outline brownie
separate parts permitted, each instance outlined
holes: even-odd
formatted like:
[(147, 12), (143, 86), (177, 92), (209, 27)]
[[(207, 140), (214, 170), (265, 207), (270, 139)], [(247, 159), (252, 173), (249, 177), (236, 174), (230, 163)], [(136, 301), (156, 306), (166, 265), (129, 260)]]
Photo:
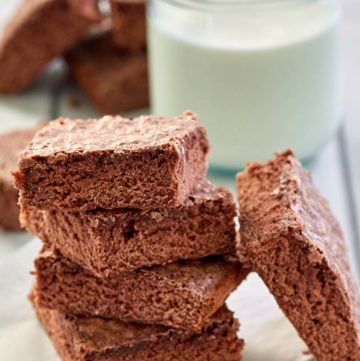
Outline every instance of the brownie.
[(101, 18), (97, 8), (97, 0), (23, 0), (20, 7), (5, 29), (4, 33), (0, 42), (0, 93), (6, 94), (19, 92), (28, 86), (37, 76), (49, 61), (68, 50), (79, 42), (89, 30), (92, 25), (97, 23)]
[(123, 272), (115, 277), (101, 278), (95, 276), (56, 252), (48, 251), (43, 251), (35, 261), (36, 277), (37, 281), (36, 288), (40, 306), (82, 316), (93, 316), (152, 324), (159, 324), (171, 327), (195, 330), (199, 330), (202, 326), (223, 304), (225, 300), (247, 275), (247, 271), (242, 269), (240, 263), (224, 260), (218, 257), (193, 261), (181, 261), (164, 266), (146, 268), (131, 272)]
[(240, 259), (260, 275), (276, 299), (279, 305), (295, 327), (318, 361), (360, 361), (360, 300), (359, 289), (355, 284), (350, 269), (345, 242), (339, 224), (331, 212), (328, 204), (315, 187), (309, 174), (301, 165), (290, 150), (276, 155), (275, 159), (263, 165), (256, 163), (250, 164), (243, 173), (238, 174), (237, 181), (240, 206), (241, 241), (239, 245)]
[(16, 230), (20, 229), (19, 216), (20, 211), (18, 205), (18, 192), (13, 185), (13, 180), (11, 172), (16, 169), (19, 158), (22, 152), (30, 141), (37, 130), (39, 130), (40, 126), (34, 128), (9, 132), (0, 134), (0, 228), (7, 230)]
[(237, 331), (239, 327), (238, 321), (234, 319), (232, 314), (225, 306), (211, 318), (208, 323), (202, 328), (200, 333), (151, 325), (134, 324), (113, 320), (106, 320), (99, 318), (85, 318), (67, 315), (56, 310), (51, 310), (35, 306), (39, 318), (63, 361), (142, 361), (146, 360), (159, 361), (240, 361), (243, 347), (243, 341), (237, 338)]
[(146, 0), (110, 0), (111, 5), (113, 28), (113, 41), (119, 48), (128, 50), (133, 52), (140, 51), (146, 48)]
[(16, 186), (20, 191), (20, 203), (23, 208), (36, 207), (40, 209), (58, 209), (78, 211), (92, 210), (98, 208), (112, 209), (119, 208), (132, 208), (147, 209), (179, 206), (184, 202), (198, 181), (202, 180), (207, 170), (208, 143), (204, 129), (197, 121), (197, 117), (190, 111), (178, 117), (168, 118), (152, 116), (142, 116), (131, 120), (119, 117), (106, 116), (98, 120), (71, 120), (62, 118), (52, 122), (35, 136), (21, 158), (18, 171), (14, 173)]
[(41, 211), (34, 209), (28, 211), (23, 211), (22, 218), (23, 223), (31, 233), (40, 237), (47, 245), (56, 247), (66, 257), (100, 277), (104, 277), (121, 272), (134, 270), (145, 266), (162, 265), (179, 260), (203, 258), (210, 255), (229, 254), (235, 255), (236, 232), (235, 227), (235, 219), (237, 213), (231, 192), (224, 188), (216, 188), (208, 182), (204, 181), (197, 185), (192, 193), (181, 206), (174, 208), (155, 209), (146, 211), (132, 209), (100, 210), (81, 212), (66, 212), (57, 210), (47, 211)]
[(88, 40), (70, 52), (66, 57), (67, 62), (70, 74), (102, 114), (118, 114), (122, 112), (144, 108), (149, 106), (148, 72), (147, 59), (147, 55), (145, 51), (134, 54), (118, 50), (110, 44), (108, 34)]

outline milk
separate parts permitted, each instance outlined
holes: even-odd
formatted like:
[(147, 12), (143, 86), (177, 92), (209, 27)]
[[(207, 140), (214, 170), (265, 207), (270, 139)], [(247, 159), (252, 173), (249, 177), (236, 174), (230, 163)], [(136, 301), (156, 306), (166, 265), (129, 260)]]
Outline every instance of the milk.
[(240, 12), (236, 7), (227, 11), (218, 10), (213, 14), (200, 9), (176, 8), (163, 0), (155, 0), (149, 14), (149, 36), (152, 103), (152, 113), (170, 116), (178, 114), (187, 109), (191, 109), (199, 114), (201, 122), (206, 126), (212, 146), (211, 165), (219, 168), (236, 169), (242, 167), (248, 160), (263, 160), (269, 158), (273, 152), (289, 147), (294, 148), (300, 158), (309, 158), (335, 132), (340, 116), (338, 57), (338, 14), (333, 4), (327, 1), (300, 1), (288, 0), (281, 6), (265, 6), (244, 5)]

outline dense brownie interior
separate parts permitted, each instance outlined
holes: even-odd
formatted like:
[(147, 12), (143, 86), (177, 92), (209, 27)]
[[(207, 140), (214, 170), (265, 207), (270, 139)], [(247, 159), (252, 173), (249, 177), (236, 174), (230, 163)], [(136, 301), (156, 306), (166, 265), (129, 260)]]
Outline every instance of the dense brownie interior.
[(239, 246), (239, 254), (242, 260), (254, 269), (263, 279), (287, 316), (292, 322), (318, 361), (360, 360), (360, 305), (359, 290), (354, 283), (346, 253), (346, 247), (340, 227), (330, 210), (327, 201), (322, 198), (313, 184), (309, 173), (304, 170), (291, 151), (276, 155), (275, 160), (263, 165), (255, 163), (248, 166), (245, 172), (237, 176), (240, 207), (241, 239)]
[(182, 259), (196, 259), (205, 257), (210, 255), (229, 254), (235, 255), (235, 241), (236, 237), (235, 220), (237, 213), (231, 192), (223, 188), (217, 188), (205, 181), (199, 183), (183, 205), (176, 208), (166, 208), (144, 211), (131, 209), (109, 210), (100, 210), (84, 212), (66, 212), (58, 210), (48, 211), (31, 210), (22, 214), (23, 222), (32, 233), (39, 236), (47, 245), (54, 245), (60, 250), (62, 254), (97, 275), (104, 276), (137, 269), (145, 266), (162, 265)]
[(164, 118), (152, 116), (144, 116), (132, 120), (108, 116), (98, 120), (76, 120), (60, 119), (53, 122), (36, 136), (25, 152), (19, 163), (19, 170), (15, 174), (15, 183), (20, 192), (20, 202), (23, 208), (35, 207), (41, 209), (89, 210), (99, 208), (111, 209), (127, 207), (145, 209), (161, 207), (178, 206), (186, 199), (197, 182), (203, 179), (207, 169), (207, 161), (208, 143), (204, 128), (199, 125), (194, 114), (188, 112), (177, 118)]
[(173, 263), (166, 266), (147, 268), (131, 272), (121, 273), (115, 277), (103, 278), (96, 277), (74, 263), (51, 251), (44, 251), (35, 261), (37, 281), (36, 288), (41, 306), (58, 309), (66, 313), (88, 316), (98, 316), (109, 318), (153, 324), (160, 324), (172, 327), (185, 329), (198, 330), (222, 305), (231, 292), (235, 290), (248, 273), (239, 263), (225, 260), (215, 257), (194, 261), (187, 261)]

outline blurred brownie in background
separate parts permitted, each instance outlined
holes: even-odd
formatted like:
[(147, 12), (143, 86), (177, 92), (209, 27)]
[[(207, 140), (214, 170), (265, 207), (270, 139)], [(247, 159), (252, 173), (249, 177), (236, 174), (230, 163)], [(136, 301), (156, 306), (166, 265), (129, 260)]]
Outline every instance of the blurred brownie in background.
[(109, 32), (88, 40), (70, 52), (66, 57), (70, 74), (102, 114), (117, 114), (121, 112), (148, 107), (149, 102), (147, 56), (145, 51), (133, 53), (122, 51), (114, 47)]
[(112, 37), (114, 42), (118, 47), (132, 51), (137, 51), (145, 49), (146, 45), (146, 18), (145, 14), (146, 2), (145, 0), (111, 0), (111, 5), (113, 25), (113, 33)]
[(16, 14), (9, 22), (0, 41), (0, 93), (7, 94), (20, 92), (25, 88), (38, 76), (41, 71), (53, 58), (66, 52), (84, 38), (92, 26), (100, 21), (101, 17), (96, 0), (24, 0)]
[(19, 216), (20, 211), (17, 203), (18, 201), (18, 192), (13, 185), (13, 179), (11, 174), (17, 167), (18, 160), (21, 154), (36, 132), (42, 126), (38, 126), (30, 129), (16, 131), (0, 134), (0, 228), (7, 230), (16, 230), (20, 229)]

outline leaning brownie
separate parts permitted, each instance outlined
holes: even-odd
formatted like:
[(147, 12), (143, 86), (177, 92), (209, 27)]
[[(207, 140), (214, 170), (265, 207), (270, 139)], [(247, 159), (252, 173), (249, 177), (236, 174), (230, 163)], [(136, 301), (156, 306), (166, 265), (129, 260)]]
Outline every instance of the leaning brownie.
[(24, 0), (16, 14), (7, 26), (0, 42), (0, 93), (14, 93), (23, 90), (36, 77), (49, 61), (68, 50), (83, 38), (91, 26), (100, 20), (100, 15), (97, 8), (97, 0)]
[(178, 117), (166, 118), (151, 116), (143, 116), (132, 120), (107, 116), (99, 120), (79, 120), (59, 119), (52, 122), (35, 136), (21, 158), (18, 171), (14, 173), (16, 186), (20, 191), (20, 203), (23, 208), (36, 207), (40, 209), (89, 210), (99, 208), (111, 209), (118, 208), (135, 208), (146, 209), (178, 206), (183, 203), (197, 182), (203, 179), (207, 169), (207, 161), (208, 143), (204, 128), (199, 125), (194, 114), (189, 112)]
[(84, 91), (101, 113), (106, 114), (118, 114), (122, 112), (148, 107), (149, 103), (148, 77), (147, 56), (145, 51), (134, 54), (118, 50), (111, 45), (109, 39), (109, 35), (99, 37), (88, 40), (70, 52), (66, 57), (70, 73), (73, 78)]
[(346, 252), (345, 242), (339, 225), (329, 208), (328, 204), (313, 185), (310, 175), (301, 166), (290, 150), (277, 155), (275, 159), (264, 165), (250, 164), (244, 172), (239, 174), (237, 180), (240, 206), (241, 238), (239, 249), (241, 259), (259, 273), (285, 313), (292, 322), (318, 361), (360, 361), (360, 299), (359, 290), (353, 281)]
[(105, 318), (153, 324), (158, 324), (178, 328), (197, 330), (222, 306), (225, 300), (229, 295), (247, 275), (247, 271), (243, 270), (238, 263), (215, 258), (193, 261), (184, 261), (162, 266), (121, 273), (115, 277), (101, 278), (95, 276), (58, 254), (50, 251), (45, 251), (35, 260), (36, 276), (36, 290), (40, 305), (47, 308), (54, 309), (67, 313), (85, 316), (99, 316)]
[(111, 0), (112, 19), (113, 27), (113, 41), (119, 48), (132, 51), (144, 50), (146, 46), (146, 15), (145, 17), (146, 0)]
[(38, 236), (48, 245), (52, 245), (59, 249), (63, 255), (97, 275), (103, 277), (121, 272), (134, 270), (145, 266), (162, 265), (182, 259), (199, 259), (210, 255), (225, 254), (235, 255), (235, 245), (236, 233), (234, 220), (237, 214), (231, 191), (224, 188), (216, 188), (207, 181), (200, 182), (182, 205), (176, 208), (166, 208), (144, 211), (131, 209), (109, 210), (99, 210), (84, 212), (66, 212), (57, 210), (47, 211), (41, 211), (34, 209), (22, 212), (22, 221), (29, 231)]
[(237, 338), (238, 322), (226, 307), (217, 312), (201, 330), (201, 334), (188, 331), (168, 328), (160, 326), (135, 324), (112, 320), (106, 320), (99, 318), (84, 318), (64, 314), (56, 310), (44, 309), (35, 304), (35, 308), (39, 318), (63, 361), (142, 361), (146, 360), (159, 361), (240, 361), (243, 347), (243, 341)]
[(18, 205), (18, 192), (13, 185), (13, 179), (11, 173), (16, 167), (21, 154), (36, 132), (40, 127), (33, 128), (0, 134), (0, 228), (7, 230), (16, 230), (20, 229), (19, 216), (20, 211)]

